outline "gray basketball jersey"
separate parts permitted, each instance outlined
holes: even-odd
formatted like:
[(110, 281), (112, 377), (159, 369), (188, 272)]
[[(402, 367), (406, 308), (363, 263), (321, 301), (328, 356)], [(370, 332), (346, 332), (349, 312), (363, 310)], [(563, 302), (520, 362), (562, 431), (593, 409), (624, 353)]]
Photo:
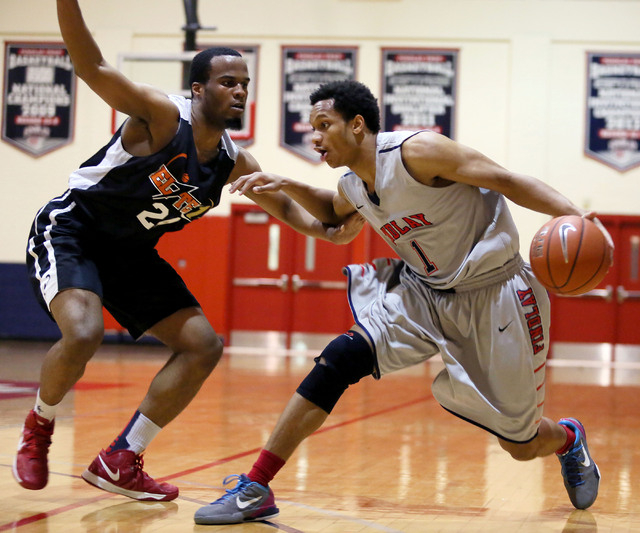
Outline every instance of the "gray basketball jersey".
[(423, 185), (410, 176), (402, 161), (401, 150), (404, 141), (421, 132), (385, 132), (377, 135), (375, 195), (370, 195), (363, 180), (351, 171), (341, 177), (338, 186), (351, 203), (417, 275), (435, 289), (445, 289), (463, 285), (465, 281), (504, 265), (519, 253), (518, 233), (504, 198), (500, 193), (456, 182), (446, 187), (438, 188)]

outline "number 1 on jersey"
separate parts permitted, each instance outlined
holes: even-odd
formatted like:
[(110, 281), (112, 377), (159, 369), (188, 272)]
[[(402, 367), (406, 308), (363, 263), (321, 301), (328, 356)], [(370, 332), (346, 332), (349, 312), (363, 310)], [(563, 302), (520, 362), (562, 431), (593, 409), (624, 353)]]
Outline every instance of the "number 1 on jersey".
[(437, 266), (431, 262), (425, 253), (420, 246), (415, 240), (411, 240), (410, 244), (423, 263), (425, 272), (428, 276), (432, 274), (438, 270)]

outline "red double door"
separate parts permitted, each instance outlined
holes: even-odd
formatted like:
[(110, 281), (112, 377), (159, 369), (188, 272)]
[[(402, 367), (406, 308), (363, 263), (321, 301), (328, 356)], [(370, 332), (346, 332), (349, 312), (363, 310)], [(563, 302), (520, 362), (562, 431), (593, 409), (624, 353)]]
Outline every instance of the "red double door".
[(346, 294), (346, 279), (341, 268), (354, 260), (354, 244), (336, 246), (326, 241), (303, 236), (269, 215), (255, 205), (232, 205), (230, 251), (229, 329), (232, 342), (236, 333), (276, 331), (285, 338), (286, 347), (291, 347), (292, 334), (317, 334), (338, 335), (354, 324)]
[[(352, 325), (353, 321), (346, 295), (346, 280), (341, 268), (350, 263), (367, 261), (374, 257), (393, 255), (393, 251), (369, 228), (365, 228), (361, 240), (348, 245), (338, 246), (301, 235), (267, 214), (255, 205), (232, 206), (230, 254), (230, 289), (228, 293), (228, 324), (232, 339), (234, 332), (279, 332), (289, 348), (293, 334), (339, 334)], [(589, 342), (640, 345), (640, 221), (640, 217), (621, 215), (601, 215), (600, 219), (610, 232), (616, 245), (614, 264), (601, 284), (588, 294), (576, 297), (551, 296), (552, 327), (551, 342)]]
[(601, 284), (595, 289), (584, 295), (573, 297), (562, 297), (551, 294), (551, 310), (552, 314), (551, 341), (576, 342), (590, 342), (640, 345), (640, 217), (623, 215), (603, 215), (598, 217), (611, 234), (615, 244), (614, 264)]

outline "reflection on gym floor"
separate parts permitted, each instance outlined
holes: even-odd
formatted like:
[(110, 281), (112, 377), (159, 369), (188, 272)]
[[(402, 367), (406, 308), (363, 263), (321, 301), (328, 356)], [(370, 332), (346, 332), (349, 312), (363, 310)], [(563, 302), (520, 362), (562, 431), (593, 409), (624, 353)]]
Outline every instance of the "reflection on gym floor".
[(78, 477), (100, 449), (108, 445), (132, 415), (153, 376), (169, 355), (165, 348), (153, 345), (104, 345), (77, 386), (64, 400), (58, 414), (50, 457), (50, 482), (43, 491), (25, 491), (12, 480), (11, 465), (23, 420), (33, 403), (41, 361), (48, 343), (0, 341), (0, 490), (0, 531), (35, 532), (123, 532), (268, 531), (340, 533), (349, 532), (506, 531), (535, 532), (640, 530), (640, 421), (636, 411), (640, 395), (640, 346), (554, 344), (548, 366), (546, 414), (554, 419), (570, 415), (582, 420), (587, 430), (590, 449), (603, 474), (599, 498), (589, 511), (574, 511), (563, 487), (559, 463), (554, 457), (520, 464), (510, 458), (490, 435), (446, 413), (430, 395), (430, 382), (443, 365), (438, 359), (379, 380), (365, 379), (347, 392), (322, 429), (307, 439), (272, 484), (281, 513), (273, 522), (226, 526), (195, 526), (192, 518), (196, 509), (221, 495), (224, 476), (248, 471), (286, 402), (313, 364), (313, 359), (328, 339), (296, 337), (287, 351), (277, 335), (252, 341), (238, 337), (190, 407), (159, 434), (145, 454), (145, 469), (152, 475), (180, 486), (180, 498), (168, 503), (138, 502), (99, 491)]

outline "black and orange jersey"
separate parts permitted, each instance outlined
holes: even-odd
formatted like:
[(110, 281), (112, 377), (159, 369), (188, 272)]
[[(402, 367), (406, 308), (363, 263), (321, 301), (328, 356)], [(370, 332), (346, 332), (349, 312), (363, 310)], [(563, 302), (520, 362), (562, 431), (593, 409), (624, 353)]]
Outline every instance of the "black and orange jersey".
[(123, 148), (121, 136), (122, 127), (114, 134), (109, 143), (81, 165), (69, 178), (69, 190), (55, 202), (59, 209), (61, 199), (66, 196), (68, 209), (57, 210), (59, 216), (75, 218), (90, 235), (115, 241), (156, 242), (164, 232), (180, 230), (189, 222), (204, 215), (209, 209), (219, 204), (222, 189), (235, 165), (238, 149), (225, 130), (217, 157), (205, 164), (199, 164), (191, 126), (191, 100), (178, 96), (169, 96), (180, 110), (180, 121), (177, 133), (169, 144), (157, 153), (146, 156), (132, 156)]

